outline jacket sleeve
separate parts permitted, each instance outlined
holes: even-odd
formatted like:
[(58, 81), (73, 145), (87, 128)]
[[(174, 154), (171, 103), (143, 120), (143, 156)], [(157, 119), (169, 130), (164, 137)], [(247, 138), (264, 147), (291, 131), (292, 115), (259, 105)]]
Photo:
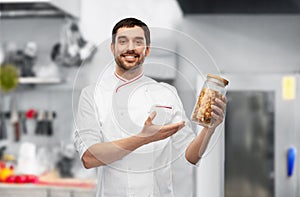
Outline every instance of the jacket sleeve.
[(101, 122), (98, 113), (94, 97), (94, 89), (92, 85), (88, 87), (83, 89), (80, 96), (79, 100), (78, 109), (75, 119), (74, 143), (75, 147), (79, 154), (81, 159), (86, 150), (91, 146), (97, 143), (103, 142), (103, 137), (101, 127)]
[(186, 149), (190, 143), (196, 136), (197, 135), (192, 128), (192, 125), (190, 121), (187, 117), (185, 113), (185, 111), (180, 98), (175, 88), (176, 87), (171, 86), (167, 84), (162, 85), (166, 86), (169, 91), (170, 89), (169, 93), (172, 94), (168, 96), (170, 104), (173, 108), (173, 112), (171, 120), (171, 123), (173, 123), (181, 121), (185, 121), (185, 127), (183, 128), (171, 137), (172, 141), (172, 159), (173, 161), (177, 159), (181, 156), (185, 154)]
[(172, 121), (173, 122), (178, 122), (184, 120), (185, 122), (185, 127), (184, 127), (179, 131), (172, 136), (172, 156), (174, 160), (183, 155), (184, 157), (185, 153), (185, 152), (188, 146), (196, 136), (196, 133), (193, 131), (191, 122), (190, 121), (187, 117), (183, 108), (184, 107), (178, 108), (174, 107), (174, 115)]

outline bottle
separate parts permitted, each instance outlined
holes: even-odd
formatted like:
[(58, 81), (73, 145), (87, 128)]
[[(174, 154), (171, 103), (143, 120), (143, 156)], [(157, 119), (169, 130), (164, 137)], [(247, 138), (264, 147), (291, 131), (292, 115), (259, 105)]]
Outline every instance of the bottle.
[(202, 89), (198, 97), (197, 103), (195, 104), (193, 112), (191, 117), (192, 121), (196, 123), (205, 127), (212, 127), (214, 123), (214, 121), (211, 114), (212, 110), (211, 105), (214, 104), (216, 98), (222, 99), (220, 98), (223, 96), (225, 96), (226, 92), (226, 86), (228, 85), (229, 81), (219, 76), (208, 74), (206, 80), (203, 85)]

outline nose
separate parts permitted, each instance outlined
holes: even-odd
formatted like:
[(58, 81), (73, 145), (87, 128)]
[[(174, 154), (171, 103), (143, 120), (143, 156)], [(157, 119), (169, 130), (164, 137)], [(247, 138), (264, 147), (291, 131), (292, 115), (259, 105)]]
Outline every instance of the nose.
[(133, 41), (129, 41), (128, 48), (128, 50), (134, 50), (135, 48), (135, 46)]

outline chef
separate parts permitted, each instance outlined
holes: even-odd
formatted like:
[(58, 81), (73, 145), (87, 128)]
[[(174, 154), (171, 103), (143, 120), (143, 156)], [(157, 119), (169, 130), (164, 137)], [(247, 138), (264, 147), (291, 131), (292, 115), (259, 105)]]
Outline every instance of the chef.
[(83, 89), (81, 93), (76, 121), (74, 144), (86, 169), (98, 167), (99, 173), (97, 196), (102, 197), (120, 196), (153, 197), (173, 197), (172, 171), (171, 166), (172, 162), (182, 156), (186, 157), (187, 164), (197, 164), (205, 150), (217, 126), (223, 121), (226, 102), (226, 98), (218, 99), (212, 107), (212, 116), (215, 120), (214, 126), (208, 128), (204, 128), (198, 136), (194, 133), (186, 116), (180, 99), (174, 87), (164, 83), (159, 83), (143, 74), (143, 62), (150, 52), (150, 32), (146, 24), (136, 18), (124, 18), (113, 27), (111, 48), (116, 64), (114, 69), (108, 69), (99, 78), (98, 82)]

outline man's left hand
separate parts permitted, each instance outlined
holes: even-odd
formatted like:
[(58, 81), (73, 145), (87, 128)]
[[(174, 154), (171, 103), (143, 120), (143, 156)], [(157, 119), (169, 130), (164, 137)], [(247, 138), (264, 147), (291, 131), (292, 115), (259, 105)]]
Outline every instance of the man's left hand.
[(214, 123), (212, 127), (215, 128), (223, 122), (224, 118), (224, 114), (226, 106), (226, 97), (224, 96), (223, 95), (221, 99), (217, 98), (214, 101), (211, 107), (212, 107), (212, 111), (211, 113), (213, 120), (214, 118)]

